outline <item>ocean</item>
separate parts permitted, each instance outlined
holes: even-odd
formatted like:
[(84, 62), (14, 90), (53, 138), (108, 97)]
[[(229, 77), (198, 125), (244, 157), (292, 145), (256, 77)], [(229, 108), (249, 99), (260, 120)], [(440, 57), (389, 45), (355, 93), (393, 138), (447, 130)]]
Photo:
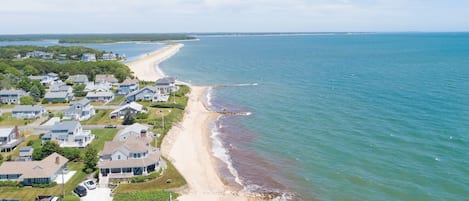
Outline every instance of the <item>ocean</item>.
[(226, 87), (216, 87), (211, 90), (208, 98), (214, 110), (252, 112), (250, 116), (226, 116), (218, 120), (212, 135), (214, 154), (221, 159), (222, 171), (231, 183), (241, 183), (246, 190), (280, 192), (292, 200), (468, 200), (469, 184), (469, 33), (416, 33), (384, 34), (341, 34), (298, 36), (276, 36), (200, 37), (200, 41), (185, 42), (185, 47), (172, 58), (161, 64), (162, 71), (195, 85), (230, 85)]
[[(250, 115), (224, 116), (214, 123), (211, 136), (214, 155), (219, 158), (218, 164), (226, 181), (248, 191), (263, 192), (276, 192), (287, 200), (347, 201), (352, 200), (467, 200), (469, 189), (469, 33), (381, 33), (377, 34), (343, 34), (279, 36), (199, 36), (200, 41), (187, 41), (179, 53), (159, 65), (164, 72), (190, 84), (214, 86), (206, 97), (212, 109), (245, 112)], [(91, 44), (87, 46), (127, 55), (131, 60), (162, 47), (156, 43), (119, 43), (101, 45)], [(57, 43), (48, 41), (36, 42), (27, 42), (27, 44), (48, 45)], [(13, 44), (1, 41), (0, 45)]]

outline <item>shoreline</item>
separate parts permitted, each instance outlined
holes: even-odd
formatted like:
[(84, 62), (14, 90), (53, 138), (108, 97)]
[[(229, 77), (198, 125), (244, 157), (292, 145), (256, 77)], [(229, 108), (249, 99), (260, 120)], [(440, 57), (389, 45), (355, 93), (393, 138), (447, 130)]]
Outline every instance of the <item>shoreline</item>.
[[(205, 104), (205, 98), (208, 91), (209, 87), (193, 86), (188, 85), (191, 89), (187, 106), (182, 121), (172, 127), (163, 140), (161, 147), (161, 151), (162, 155), (172, 162), (187, 182), (187, 187), (179, 192), (181, 195), (178, 200), (183, 201), (214, 200), (240, 201), (257, 200), (255, 196), (251, 196), (232, 186), (227, 185), (221, 177), (216, 165), (216, 158), (212, 155), (211, 142), (211, 130), (209, 125), (222, 115), (208, 110)], [(156, 51), (145, 55), (141, 58), (127, 64), (136, 77), (141, 80), (148, 81), (154, 81), (166, 75), (158, 68), (158, 64), (176, 54), (184, 44), (170, 44)]]

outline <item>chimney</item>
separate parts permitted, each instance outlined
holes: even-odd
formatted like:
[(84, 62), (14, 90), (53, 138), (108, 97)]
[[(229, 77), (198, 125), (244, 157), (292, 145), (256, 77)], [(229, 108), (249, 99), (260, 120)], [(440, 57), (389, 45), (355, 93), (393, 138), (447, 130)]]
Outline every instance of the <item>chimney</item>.
[(15, 139), (19, 139), (20, 138), (20, 134), (19, 131), (18, 126), (15, 126), (14, 131), (15, 129)]
[(143, 138), (147, 137), (146, 136), (147, 131), (142, 129), (140, 133), (140, 137)]
[(60, 163), (60, 159), (58, 155), (55, 159), (56, 166), (57, 165), (61, 164)]

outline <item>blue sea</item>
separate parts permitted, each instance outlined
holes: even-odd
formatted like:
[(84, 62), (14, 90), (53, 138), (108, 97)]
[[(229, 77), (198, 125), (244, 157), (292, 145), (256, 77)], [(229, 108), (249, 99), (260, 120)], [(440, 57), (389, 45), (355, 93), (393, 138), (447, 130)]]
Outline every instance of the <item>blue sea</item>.
[[(219, 158), (218, 165), (227, 182), (249, 191), (276, 192), (291, 200), (351, 201), (360, 200), (380, 201), (397, 200), (469, 200), (469, 33), (381, 33), (377, 34), (345, 34), (278, 36), (199, 36), (200, 41), (187, 41), (179, 53), (160, 65), (165, 74), (177, 76), (179, 80), (196, 85), (218, 86), (211, 89), (207, 97), (212, 109), (247, 112), (251, 115), (223, 116), (212, 126), (213, 154)], [(108, 45), (114, 47), (105, 50), (118, 52), (134, 58), (159, 48), (161, 44), (124, 43)]]

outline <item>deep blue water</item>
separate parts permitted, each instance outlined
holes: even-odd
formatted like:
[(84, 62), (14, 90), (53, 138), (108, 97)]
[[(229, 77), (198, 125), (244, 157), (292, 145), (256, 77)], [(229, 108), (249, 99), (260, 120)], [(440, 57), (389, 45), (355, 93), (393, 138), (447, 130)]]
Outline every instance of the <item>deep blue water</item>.
[(467, 200), (469, 189), (469, 34), (458, 33), (422, 34), (379, 34), (345, 35), (258, 37), (203, 37), (198, 42), (185, 42), (185, 47), (175, 56), (162, 64), (163, 71), (182, 80), (199, 85), (258, 83), (257, 86), (214, 88), (211, 101), (220, 108), (252, 111), (252, 116), (227, 117), (219, 121), (223, 131), (220, 137), (229, 148), (234, 167), (237, 168), (244, 185), (259, 185), (266, 188), (281, 188), (264, 179), (268, 177), (285, 186), (287, 190), (301, 194), (303, 199), (334, 200)]

